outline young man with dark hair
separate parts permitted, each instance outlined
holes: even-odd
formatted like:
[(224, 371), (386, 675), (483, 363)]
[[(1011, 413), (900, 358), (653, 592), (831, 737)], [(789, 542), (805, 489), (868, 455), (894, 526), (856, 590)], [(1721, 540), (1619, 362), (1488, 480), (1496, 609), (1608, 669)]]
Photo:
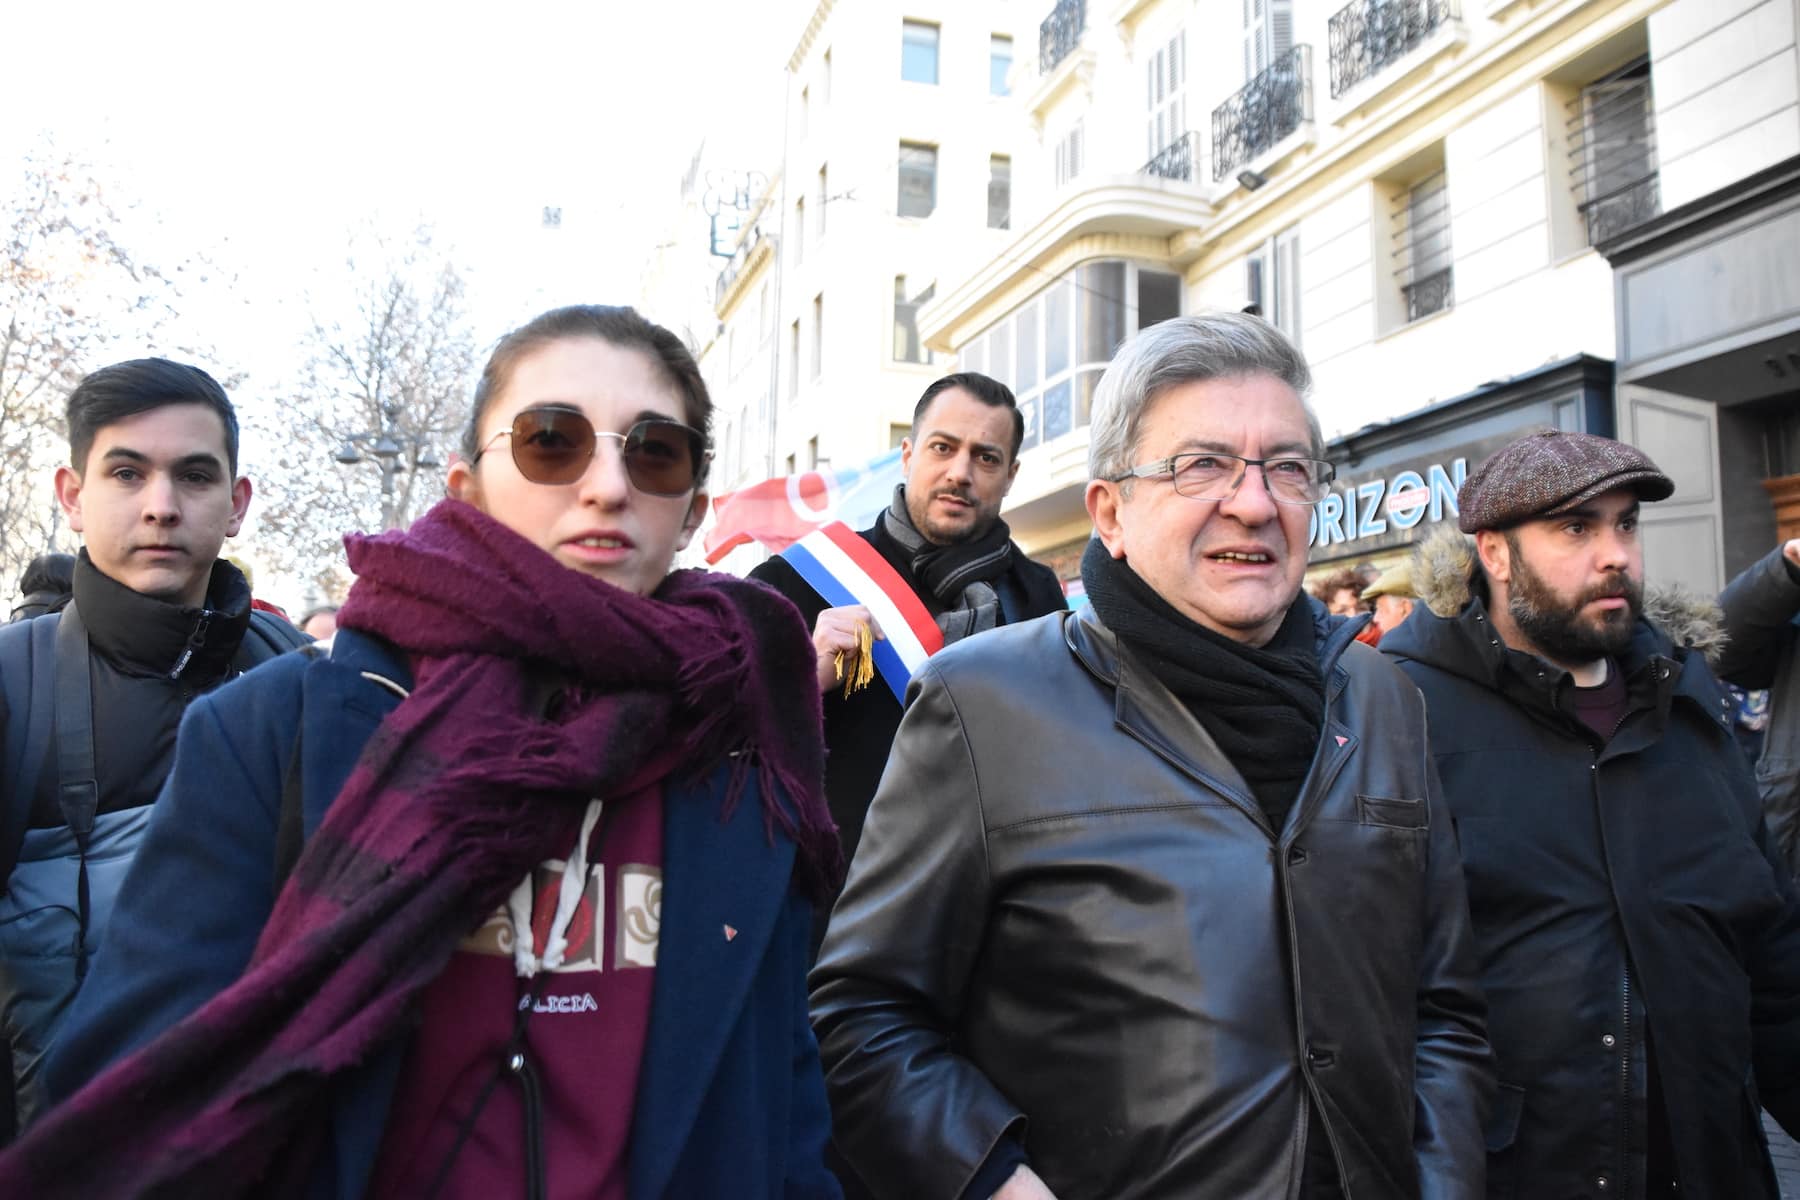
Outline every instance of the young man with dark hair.
[(84, 537), (66, 608), (0, 629), (0, 787), (0, 1033), (11, 1048), (18, 1121), (29, 1121), (42, 1104), (39, 1064), (83, 978), (169, 765), (181, 715), (194, 696), (306, 639), (285, 622), (265, 614), (252, 619), (250, 591), (241, 573), (218, 557), (224, 539), (237, 534), (251, 499), (251, 481), (237, 475), (238, 426), (235, 411), (220, 384), (199, 368), (153, 357), (109, 366), (86, 377), (68, 397), (71, 462), (56, 472), (55, 493), (72, 529)]
[[(972, 372), (943, 377), (926, 388), (916, 407), (911, 433), (902, 443), (903, 483), (896, 489), (892, 505), (873, 526), (859, 532), (935, 622), (946, 645), (1000, 625), (1015, 623), (1065, 608), (1064, 595), (1053, 571), (1028, 559), (1012, 540), (999, 510), (1017, 472), (1023, 424), (1011, 391), (995, 379)], [(794, 601), (813, 630), (825, 716), (828, 798), (849, 858), (855, 852), (865, 812), (883, 770), (903, 710), (898, 695), (878, 683), (845, 696), (836, 671), (837, 656), (857, 651), (859, 626), (871, 626), (875, 638), (898, 631), (882, 630), (865, 603), (832, 605), (786, 558), (777, 556), (750, 573)]]

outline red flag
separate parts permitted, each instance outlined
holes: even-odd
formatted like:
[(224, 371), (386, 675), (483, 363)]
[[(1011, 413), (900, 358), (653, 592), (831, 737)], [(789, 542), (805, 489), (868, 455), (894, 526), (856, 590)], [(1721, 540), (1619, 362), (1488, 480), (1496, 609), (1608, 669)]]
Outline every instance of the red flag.
[(827, 469), (771, 479), (713, 498), (714, 519), (703, 540), (707, 564), (715, 564), (736, 547), (755, 541), (776, 553), (822, 525), (840, 519), (855, 528), (864, 527), (889, 503), (895, 486), (901, 480), (900, 451), (895, 449), (859, 466), (840, 471)]

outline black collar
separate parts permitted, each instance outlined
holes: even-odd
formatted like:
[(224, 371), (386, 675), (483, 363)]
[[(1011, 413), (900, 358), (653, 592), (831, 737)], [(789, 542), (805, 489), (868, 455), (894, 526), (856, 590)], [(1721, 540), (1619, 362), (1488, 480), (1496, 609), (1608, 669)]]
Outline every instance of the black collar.
[(204, 608), (169, 603), (137, 592), (99, 571), (84, 548), (79, 555), (73, 582), (73, 602), (79, 609), (93, 648), (127, 675), (171, 677), (198, 684), (213, 682), (227, 675), (249, 623), (250, 590), (241, 572), (222, 559), (214, 563)]

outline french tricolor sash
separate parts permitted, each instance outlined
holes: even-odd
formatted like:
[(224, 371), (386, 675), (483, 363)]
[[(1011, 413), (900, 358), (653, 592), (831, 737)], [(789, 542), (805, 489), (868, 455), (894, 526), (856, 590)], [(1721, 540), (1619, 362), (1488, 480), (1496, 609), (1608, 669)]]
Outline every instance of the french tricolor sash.
[(896, 698), (902, 701), (911, 676), (930, 655), (943, 647), (943, 634), (918, 597), (874, 547), (842, 521), (818, 527), (780, 553), (831, 608), (860, 604), (868, 609), (885, 637), (875, 639), (872, 646), (873, 664)]

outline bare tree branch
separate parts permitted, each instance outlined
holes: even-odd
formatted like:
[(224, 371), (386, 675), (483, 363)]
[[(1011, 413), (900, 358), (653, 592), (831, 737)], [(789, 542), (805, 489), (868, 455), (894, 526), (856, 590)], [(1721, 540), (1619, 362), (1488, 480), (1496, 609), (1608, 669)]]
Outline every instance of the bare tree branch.
[[(257, 553), (279, 571), (310, 581), (324, 597), (337, 598), (344, 586), (342, 535), (349, 530), (378, 530), (383, 524), (382, 472), (371, 451), (375, 438), (388, 431), (403, 449), (391, 478), (390, 517), (402, 527), (441, 496), (442, 470), (463, 424), (477, 366), (476, 340), (468, 318), (463, 277), (447, 256), (433, 245), (431, 230), (422, 227), (399, 249), (377, 242), (374, 254), (355, 253), (347, 259), (344, 292), (355, 298), (344, 319), (315, 316), (295, 385), (277, 412), (253, 420), (274, 450), (271, 461), (259, 463)], [(345, 444), (359, 448), (364, 461), (349, 467), (334, 459)]]

